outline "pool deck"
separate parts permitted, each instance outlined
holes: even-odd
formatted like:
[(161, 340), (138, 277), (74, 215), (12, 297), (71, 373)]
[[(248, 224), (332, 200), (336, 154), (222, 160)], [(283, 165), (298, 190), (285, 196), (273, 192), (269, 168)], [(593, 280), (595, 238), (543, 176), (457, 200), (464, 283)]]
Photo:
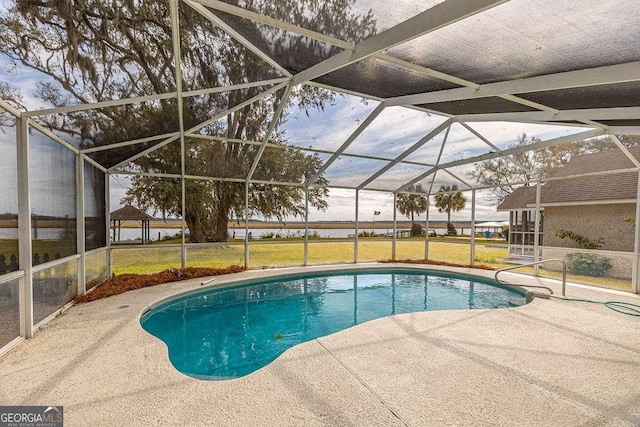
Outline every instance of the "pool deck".
[[(551, 426), (640, 425), (640, 318), (618, 314), (601, 305), (538, 299), (525, 306), (506, 309), (426, 312), (398, 315), (376, 320), (293, 347), (267, 367), (245, 377), (226, 381), (200, 381), (177, 372), (168, 361), (165, 344), (140, 328), (139, 316), (153, 302), (185, 290), (200, 288), (201, 279), (156, 286), (73, 307), (0, 359), (0, 405), (64, 405), (65, 426), (138, 426), (161, 425), (192, 426), (205, 425), (228, 426), (336, 425), (341, 426), (438, 426), (442, 425), (499, 426)], [(566, 295), (572, 297), (640, 303), (640, 297), (625, 293), (569, 284)], [(216, 278), (215, 284), (267, 274), (342, 268), (333, 266), (253, 271)], [(559, 292), (558, 282), (505, 274), (504, 278), (514, 283), (547, 284)], [(438, 268), (492, 277), (492, 271)]]

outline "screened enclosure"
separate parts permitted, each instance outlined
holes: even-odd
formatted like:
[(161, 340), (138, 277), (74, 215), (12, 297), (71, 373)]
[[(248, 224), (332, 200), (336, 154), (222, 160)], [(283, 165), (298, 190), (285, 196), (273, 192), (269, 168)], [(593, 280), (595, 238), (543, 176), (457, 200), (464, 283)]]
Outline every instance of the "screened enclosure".
[[(136, 2), (35, 2), (12, 0), (0, 7), (0, 175), (4, 184), (0, 212), (0, 348), (8, 349), (114, 273), (154, 272), (169, 268), (244, 266), (250, 268), (410, 259), (499, 266), (551, 258), (571, 260), (576, 266), (571, 280), (638, 292), (640, 160), (640, 6), (632, 0), (566, 2), (511, 0), (292, 1), (144, 0)], [(153, 244), (112, 244), (109, 213), (130, 204), (156, 218), (160, 226), (147, 230)], [(479, 222), (493, 220), (509, 221), (509, 229), (480, 233)], [(560, 277), (552, 264), (522, 271)], [(599, 265), (599, 271), (586, 271), (583, 264)], [(582, 180), (570, 188), (556, 183)], [(594, 156), (615, 152), (606, 161)], [(266, 222), (283, 224), (268, 230)]]

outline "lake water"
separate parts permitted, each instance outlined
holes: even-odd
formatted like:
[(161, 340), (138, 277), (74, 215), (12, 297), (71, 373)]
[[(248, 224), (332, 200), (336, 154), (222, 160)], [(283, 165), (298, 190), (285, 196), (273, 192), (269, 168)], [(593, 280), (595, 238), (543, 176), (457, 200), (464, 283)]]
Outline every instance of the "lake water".
[[(262, 229), (250, 228), (251, 238), (258, 239), (273, 235), (278, 235), (282, 238), (299, 238), (304, 237), (304, 229)], [(339, 229), (317, 229), (309, 228), (310, 234), (316, 233), (319, 238), (346, 238), (355, 235), (355, 228)], [(152, 228), (150, 231), (151, 240), (156, 241), (168, 237), (174, 236), (180, 232), (180, 229), (172, 228)], [(64, 230), (61, 228), (39, 228), (37, 238), (45, 240), (57, 240)], [(122, 228), (120, 232), (120, 241), (130, 241), (139, 240), (141, 236), (141, 229)], [(18, 228), (0, 228), (0, 238), (18, 238)], [(243, 227), (229, 228), (229, 237), (239, 239), (243, 239), (245, 235), (245, 230)], [(360, 228), (360, 232), (366, 231), (367, 232), (375, 231), (375, 233), (383, 235), (392, 233), (392, 229), (382, 228), (377, 228), (373, 230), (370, 228)], [(446, 233), (446, 229), (435, 229), (437, 235), (442, 235)], [(460, 228), (457, 233), (461, 233)]]
[[(269, 236), (284, 238), (300, 238), (304, 237), (304, 229), (264, 229), (250, 228), (249, 230), (251, 239), (260, 239)], [(355, 234), (355, 228), (341, 229), (319, 229), (309, 228), (310, 235), (317, 232), (317, 236), (321, 238), (347, 238)], [(169, 237), (178, 234), (180, 229), (151, 229), (151, 240), (158, 240), (167, 236)], [(140, 238), (141, 231), (136, 229), (121, 229), (121, 240), (134, 240)], [(229, 238), (244, 239), (245, 235), (245, 228), (229, 228)], [(375, 233), (385, 235), (383, 234), (392, 233), (392, 229), (380, 229), (376, 228)], [(445, 235), (446, 229), (435, 229), (437, 235)], [(369, 232), (374, 231), (370, 228), (360, 228), (360, 232), (365, 231)], [(459, 234), (462, 231), (458, 229)]]

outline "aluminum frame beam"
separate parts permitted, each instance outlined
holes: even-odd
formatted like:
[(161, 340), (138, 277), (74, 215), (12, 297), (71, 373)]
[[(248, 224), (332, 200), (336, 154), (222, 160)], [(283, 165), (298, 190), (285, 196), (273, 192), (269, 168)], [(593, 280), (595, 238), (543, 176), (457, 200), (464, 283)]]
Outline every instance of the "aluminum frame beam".
[(515, 122), (528, 121), (553, 122), (556, 121), (592, 120), (596, 121), (601, 120), (629, 120), (640, 119), (640, 107), (615, 107), (613, 108), (579, 109), (567, 110), (559, 110), (557, 113), (541, 111), (533, 112), (497, 113), (475, 114), (468, 114), (455, 116), (457, 120), (466, 122), (491, 121), (511, 121)]
[(180, 131), (174, 132), (132, 140), (100, 146), (98, 146), (80, 150), (81, 153), (85, 154), (102, 151), (133, 145), (169, 138), (175, 136), (180, 136)]
[(104, 173), (108, 172), (107, 171), (107, 169), (94, 160), (89, 157), (84, 156), (86, 157), (84, 157), (85, 162), (90, 164), (92, 166)]
[[(356, 50), (356, 45), (330, 36), (279, 20), (265, 16), (255, 12), (235, 6), (216, 0), (193, 0), (199, 3), (207, 5), (213, 8), (239, 17), (248, 19), (276, 28), (291, 32), (347, 50), (352, 51)], [(481, 85), (450, 75), (378, 52), (372, 56), (380, 60), (394, 65), (403, 69), (408, 70), (473, 89), (478, 89)], [(502, 95), (501, 97), (510, 101), (535, 108), (544, 111), (558, 111), (550, 107), (511, 95)], [(355, 95), (367, 97), (373, 100), (368, 95), (347, 92)], [(428, 111), (431, 112), (449, 117), (451, 116), (440, 112)]]
[(311, 30), (257, 13), (234, 5), (217, 0), (193, 0), (189, 3), (198, 3), (229, 14), (244, 18), (263, 24), (276, 28), (295, 33), (313, 39), (345, 49), (354, 50), (355, 44), (351, 43)]
[(357, 187), (358, 189), (362, 189), (386, 172), (410, 155), (419, 149), (425, 144), (430, 141), (447, 128), (447, 132), (454, 120), (448, 119), (439, 125), (413, 145), (392, 161), (380, 169), (368, 178)]
[[(356, 50), (356, 45), (309, 30), (252, 12), (236, 6), (232, 6), (217, 0), (196, 0), (202, 3), (207, 3), (218, 9), (234, 15), (253, 20), (281, 29), (293, 32), (352, 51)], [(373, 56), (381, 60), (395, 65), (399, 67), (463, 86), (474, 90), (478, 89), (481, 85), (425, 67), (392, 57), (383, 53), (375, 53)], [(558, 113), (557, 109), (510, 94), (496, 95), (509, 101), (552, 113)], [(434, 111), (420, 106), (419, 110), (447, 117), (452, 116), (442, 112)], [(365, 94), (342, 90), (343, 92), (371, 99), (378, 99)], [(591, 126), (600, 127), (604, 126), (589, 120), (581, 120)], [(326, 87), (330, 89), (340, 91), (340, 89), (316, 83), (317, 86)], [(314, 82), (306, 82), (310, 85)]]
[(368, 127), (382, 112), (385, 108), (384, 104), (379, 104), (347, 139), (333, 154), (312, 177), (307, 180), (305, 184), (309, 186), (323, 174), (338, 158)]
[(459, 160), (436, 166), (405, 184), (394, 191), (398, 192), (402, 191), (419, 181), (429, 176), (439, 170), (469, 164), (520, 153), (542, 148), (550, 147), (563, 144), (577, 141), (581, 139), (590, 138), (607, 134), (607, 132), (601, 129), (598, 129), (565, 136), (523, 146), (516, 147), (498, 152), (489, 153), (465, 159)]
[(280, 72), (290, 78), (293, 75), (269, 56), (250, 42), (243, 36), (228, 25), (204, 6), (202, 4), (210, 5), (203, 1), (196, 2), (188, 0), (182, 0), (188, 5), (208, 20), (220, 28), (263, 60)]
[[(489, 141), (489, 140), (467, 124), (463, 122), (459, 122), (462, 126), (473, 134), (494, 150), (498, 152), (502, 152), (502, 150)], [(527, 170), (524, 166), (510, 156), (504, 156), (512, 163), (521, 170), (526, 173), (531, 173), (531, 171)]]
[(85, 161), (85, 156), (80, 153), (76, 155), (76, 250), (79, 255), (77, 269), (77, 291), (78, 295), (82, 295), (86, 293), (86, 251), (85, 228), (85, 199), (84, 195), (85, 181), (85, 175), (84, 171)]
[(626, 156), (636, 167), (640, 168), (640, 162), (628, 149), (618, 138), (618, 137), (614, 135), (610, 135), (609, 137), (615, 144)]
[[(187, 134), (193, 133), (204, 127), (241, 109), (252, 103), (272, 94), (287, 85), (286, 83), (281, 83), (229, 109), (224, 111), (201, 123), (183, 132)], [(128, 163), (152, 152), (179, 139), (179, 134), (159, 143), (117, 164), (108, 169), (110, 171), (114, 170)]]
[[(185, 268), (187, 263), (186, 240), (186, 204), (185, 155), (185, 133), (184, 124), (183, 95), (182, 90), (183, 86), (182, 67), (180, 39), (179, 6), (179, 0), (170, 0), (170, 12), (173, 50), (174, 54), (177, 105), (178, 111), (180, 149), (181, 191), (181, 267)], [(144, 231), (142, 241), (144, 242)]]
[(293, 83), (298, 84), (311, 80), (359, 61), (382, 51), (424, 35), (504, 3), (509, 0), (445, 0), (445, 1), (391, 28), (369, 38), (356, 45), (353, 51), (346, 50), (302, 71), (294, 76)]
[[(222, 137), (220, 136), (193, 134), (186, 134), (191, 138), (201, 139), (214, 141), (252, 145), (260, 145), (264, 142)], [(271, 148), (289, 150), (293, 150), (305, 152), (324, 154), (333, 155), (337, 151), (322, 149), (285, 145), (273, 143), (268, 143), (266, 148)], [(360, 159), (385, 161), (389, 162), (395, 160), (392, 158), (341, 152), (340, 155), (347, 157), (359, 158)], [(431, 167), (433, 164), (405, 160), (399, 163), (420, 166), (424, 166)]]
[(631, 291), (635, 294), (640, 292), (640, 243), (640, 172), (639, 170), (636, 193), (636, 209), (635, 216), (634, 239), (634, 252), (632, 264), (632, 284)]
[(269, 125), (264, 137), (264, 140), (257, 153), (246, 179), (249, 183), (255, 172), (273, 132), (278, 124), (282, 113), (288, 101), (293, 85), (294, 84), (289, 84), (286, 88), (275, 111), (271, 122)]
[(613, 126), (607, 128), (610, 134), (615, 135), (640, 135), (640, 126)]
[[(23, 116), (32, 117), (54, 114), (60, 114), (104, 108), (147, 102), (155, 100), (168, 99), (176, 98), (179, 94), (176, 91), (164, 93), (130, 98), (122, 98), (113, 100), (101, 101), (93, 103), (81, 104), (37, 110), (32, 110), (21, 113)], [(182, 97), (193, 97), (206, 94), (219, 93), (230, 91), (281, 83), (290, 80), (287, 77), (273, 79), (239, 84), (227, 86), (223, 86), (182, 92)]]
[(53, 140), (59, 144), (63, 146), (75, 154), (79, 154), (80, 152), (79, 150), (69, 143), (63, 140), (63, 139), (56, 135), (48, 129), (41, 125), (36, 123), (31, 120), (29, 123), (29, 126), (34, 129), (35, 129)]
[[(541, 203), (541, 181), (536, 182), (535, 212), (536, 216), (534, 222), (534, 262), (540, 262), (540, 221), (541, 211), (540, 207)], [(533, 276), (539, 276), (539, 265), (535, 264), (533, 270)]]
[[(639, 172), (640, 168), (629, 168), (613, 170), (594, 172), (590, 172), (581, 174), (577, 174), (568, 176), (556, 177), (551, 177), (541, 178), (540, 181), (544, 183), (547, 182), (591, 176), (602, 176), (619, 174), (626, 173), (632, 173)], [(530, 184), (538, 181), (538, 178), (524, 181), (507, 182), (503, 183), (503, 184), (512, 186)], [(497, 187), (494, 185), (487, 185), (485, 186), (476, 186), (475, 189), (478, 190), (492, 189)], [(529, 205), (529, 206), (533, 207), (533, 205)]]
[(514, 80), (510, 80), (480, 85), (475, 88), (458, 88), (390, 98), (385, 101), (389, 106), (423, 104), (454, 101), (526, 93), (565, 89), (570, 88), (613, 84), (640, 80), (640, 61), (622, 64), (545, 75)]
[[(640, 168), (635, 167), (621, 169), (580, 174), (558, 177), (548, 177), (540, 180), (544, 182), (582, 177), (591, 176), (613, 175), (622, 173), (637, 172)], [(163, 178), (181, 178), (180, 174), (151, 173), (147, 172), (121, 171), (112, 171), (110, 175), (143, 176), (151, 176)], [(243, 183), (247, 182), (245, 178), (233, 178), (215, 177), (192, 175), (185, 175), (186, 180), (198, 180)], [(270, 181), (264, 180), (251, 180), (251, 183), (277, 185), (299, 187), (306, 187), (306, 184), (298, 182)], [(469, 189), (461, 189), (461, 191), (467, 191), (471, 189), (481, 190), (495, 188), (495, 185), (485, 186), (472, 186), (464, 181), (457, 177), (447, 169), (441, 169), (437, 169), (447, 173), (469, 187)], [(333, 185), (329, 184), (321, 187), (336, 189), (356, 190), (357, 186), (337, 185)], [(505, 185), (522, 185), (537, 181), (538, 178), (529, 180), (510, 182), (504, 182)], [(387, 188), (366, 188), (367, 191), (390, 193), (395, 191)], [(425, 196), (429, 193), (401, 190), (395, 190), (400, 193), (419, 195)], [(308, 187), (317, 187), (313, 184)]]
[(470, 238), (470, 265), (473, 266), (475, 265), (475, 256), (476, 252), (475, 241), (475, 231), (476, 209), (476, 189), (471, 189), (471, 222), (470, 227), (471, 225)]
[(19, 292), (20, 312), (20, 333), (27, 338), (32, 337), (34, 331), (33, 282), (32, 239), (31, 206), (30, 151), (30, 137), (29, 132), (30, 120), (26, 118), (18, 118), (16, 125), (17, 165), (18, 195), (19, 268), (24, 271), (24, 279), (21, 283), (22, 287)]
[(428, 190), (427, 195), (430, 195), (433, 189), (433, 184), (434, 186), (436, 176), (443, 152), (447, 142), (449, 133), (450, 131), (450, 127), (448, 127), (441, 145), (438, 156), (436, 161), (435, 170)]
[(23, 112), (22, 112), (8, 103), (7, 101), (0, 99), (0, 108), (8, 113), (9, 113), (17, 118), (19, 118), (22, 116)]
[(464, 185), (469, 189), (474, 189), (474, 186), (473, 186), (453, 173), (447, 169), (440, 169)]

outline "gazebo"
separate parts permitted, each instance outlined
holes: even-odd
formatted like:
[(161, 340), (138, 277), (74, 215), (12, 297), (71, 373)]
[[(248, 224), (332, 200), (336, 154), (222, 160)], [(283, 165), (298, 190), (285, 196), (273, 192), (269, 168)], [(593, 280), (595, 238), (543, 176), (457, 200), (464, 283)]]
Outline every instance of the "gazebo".
[(150, 242), (150, 221), (154, 218), (146, 213), (130, 205), (127, 205), (122, 208), (110, 213), (112, 236), (112, 241), (115, 243), (121, 243), (121, 227), (124, 222), (129, 221), (136, 221), (141, 227), (141, 243), (145, 244)]

